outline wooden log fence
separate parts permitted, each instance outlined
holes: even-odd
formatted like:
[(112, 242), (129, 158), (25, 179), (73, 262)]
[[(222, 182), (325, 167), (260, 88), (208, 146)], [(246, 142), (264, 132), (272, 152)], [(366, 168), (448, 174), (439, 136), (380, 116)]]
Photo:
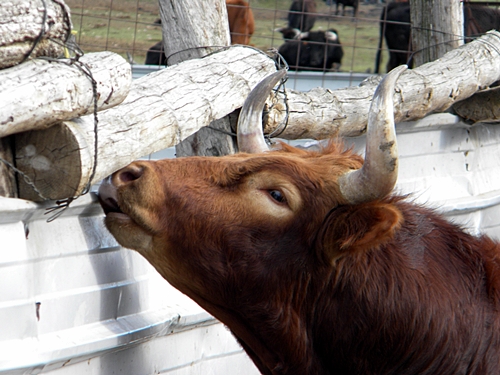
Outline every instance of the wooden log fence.
[[(229, 46), (231, 42), (226, 5), (224, 0), (195, 0), (175, 2), (167, 0), (159, 0), (160, 13), (162, 21), (163, 39), (163, 44), (166, 56), (169, 56), (167, 64), (172, 65), (195, 58), (200, 58), (222, 47)], [(177, 156), (217, 156), (234, 153), (237, 147), (234, 139), (227, 135), (231, 130), (231, 125), (228, 116), (214, 121), (208, 126), (201, 129), (176, 145), (175, 150)], [(215, 47), (202, 47), (204, 46), (217, 46)]]
[[(151, 74), (133, 81), (129, 95), (121, 105), (99, 113), (97, 165), (92, 183), (97, 182), (112, 172), (145, 155), (174, 145), (214, 120), (219, 119), (239, 108), (253, 87), (265, 77), (276, 70), (274, 59), (253, 48), (237, 46), (229, 48), (202, 59), (190, 60)], [(52, 199), (62, 199), (80, 194), (86, 187), (91, 177), (94, 163), (94, 118), (90, 115), (60, 123), (47, 129), (22, 133), (15, 136), (15, 154), (17, 167), (28, 175), (43, 196)], [(19, 187), (21, 198), (37, 201), (42, 200), (32, 188), (20, 180)]]
[(94, 96), (91, 77), (95, 80), (98, 100), (97, 105), (99, 111), (118, 105), (125, 99), (129, 92), (132, 80), (131, 68), (129, 63), (119, 55), (111, 52), (88, 53), (78, 59), (84, 66), (72, 60), (64, 59), (52, 61), (37, 59), (0, 71), (0, 137), (29, 130), (44, 129), (55, 123), (92, 113), (94, 109)]
[[(152, 152), (172, 146), (212, 121), (221, 118), (239, 108), (250, 91), (261, 79), (276, 70), (274, 61), (261, 52), (247, 47), (233, 47), (202, 59), (191, 60), (149, 75), (133, 82), (129, 96), (121, 105), (99, 113), (99, 137), (95, 175), (90, 182), (94, 183), (133, 160)], [(438, 60), (404, 73), (399, 80), (395, 97), (395, 117), (398, 122), (419, 119), (430, 113), (446, 111), (453, 104), (469, 97), (479, 90), (500, 79), (500, 32), (491, 32), (477, 40), (450, 52)], [(15, 136), (17, 166), (29, 176), (45, 197), (52, 199), (66, 198), (80, 194), (90, 180), (94, 159), (93, 116), (84, 116), (72, 121), (66, 121), (48, 129), (26, 132)], [(360, 86), (332, 91), (319, 88), (306, 93), (287, 90), (270, 97), (270, 103), (264, 123), (267, 133), (281, 127), (286, 107), (282, 98), (287, 97), (289, 117), (287, 126), (280, 137), (288, 139), (310, 138), (322, 139), (334, 136), (356, 136), (364, 133), (369, 106), (377, 82), (368, 82)], [(21, 180), (20, 196), (27, 199), (40, 200), (31, 187), (23, 185)]]

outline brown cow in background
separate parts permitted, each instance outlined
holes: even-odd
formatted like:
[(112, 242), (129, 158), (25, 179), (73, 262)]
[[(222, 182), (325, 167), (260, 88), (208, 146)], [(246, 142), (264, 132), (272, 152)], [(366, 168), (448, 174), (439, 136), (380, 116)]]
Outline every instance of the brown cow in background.
[(227, 11), (232, 44), (236, 44), (249, 45), (251, 36), (253, 35), (255, 29), (255, 25), (253, 13), (246, 1), (240, 0), (226, 0)]
[(106, 214), (106, 226), (122, 246), (137, 250), (173, 285), (227, 325), (263, 374), (330, 375), (499, 375), (500, 368), (500, 245), (486, 236), (474, 237), (431, 210), (391, 193), (397, 178), (397, 156), (392, 103), (396, 80), (405, 67), (398, 67), (386, 76), (375, 93), (368, 121), (366, 160), (333, 142), (320, 152), (300, 150), (284, 144), (277, 150), (269, 152), (262, 133), (262, 109), (271, 88), (284, 74), (279, 72), (264, 80), (251, 94), (241, 111), (238, 129), (239, 154), (225, 157), (198, 157), (135, 162), (106, 179), (99, 188), (100, 200)]

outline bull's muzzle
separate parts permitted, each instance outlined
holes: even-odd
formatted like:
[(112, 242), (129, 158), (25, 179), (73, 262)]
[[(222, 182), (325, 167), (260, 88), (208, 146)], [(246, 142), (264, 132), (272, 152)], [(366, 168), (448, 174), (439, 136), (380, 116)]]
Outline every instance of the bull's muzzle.
[(118, 202), (118, 188), (126, 185), (141, 178), (144, 173), (144, 168), (136, 163), (132, 163), (126, 167), (105, 178), (100, 185), (98, 193), (99, 201), (105, 213), (107, 214), (111, 212), (122, 212)]

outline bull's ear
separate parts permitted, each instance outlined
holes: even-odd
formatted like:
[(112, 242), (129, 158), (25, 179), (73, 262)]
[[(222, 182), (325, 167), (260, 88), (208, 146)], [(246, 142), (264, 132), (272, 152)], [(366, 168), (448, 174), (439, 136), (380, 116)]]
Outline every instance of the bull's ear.
[(326, 261), (331, 262), (339, 258), (348, 253), (357, 252), (375, 248), (385, 243), (390, 240), (403, 221), (401, 213), (398, 208), (389, 203), (374, 202), (364, 204), (339, 206), (331, 211), (323, 224), (318, 237), (318, 243), (321, 255)]

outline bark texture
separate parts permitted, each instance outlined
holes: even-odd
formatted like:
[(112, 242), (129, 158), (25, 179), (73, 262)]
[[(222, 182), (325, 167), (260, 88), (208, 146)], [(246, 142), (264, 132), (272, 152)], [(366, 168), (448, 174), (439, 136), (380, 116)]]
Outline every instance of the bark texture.
[(471, 97), (463, 101), (457, 103), (453, 105), (453, 111), (459, 116), (471, 123), (486, 122), (500, 122), (500, 87), (488, 89), (477, 93)]
[(230, 35), (228, 22), (226, 5), (224, 0), (192, 0), (188, 1), (170, 0), (159, 0), (162, 25), (165, 54), (168, 58), (167, 65), (173, 65), (183, 61), (204, 56), (215, 48), (230, 46)]
[[(94, 109), (94, 97), (91, 79), (80, 69), (81, 65), (65, 59), (51, 62), (41, 59), (36, 59), (8, 69), (0, 70), (0, 132), (0, 137), (29, 130), (41, 129), (46, 128), (55, 123), (88, 114), (93, 113)], [(132, 78), (130, 64), (119, 55), (111, 52), (88, 53), (79, 59), (88, 67), (92, 76), (96, 82), (98, 111), (109, 108), (122, 102), (126, 97), (130, 89)]]
[(58, 57), (64, 54), (64, 46), (70, 35), (72, 27), (69, 9), (63, 0), (2, 0), (0, 8), (0, 69), (20, 64), (29, 54), (30, 58), (41, 56)]
[(441, 57), (446, 53), (458, 47), (463, 44), (463, 17), (462, 2), (458, 0), (411, 0), (410, 3), (412, 26), (412, 37), (413, 51), (415, 51), (414, 59), (416, 66), (433, 61)]

